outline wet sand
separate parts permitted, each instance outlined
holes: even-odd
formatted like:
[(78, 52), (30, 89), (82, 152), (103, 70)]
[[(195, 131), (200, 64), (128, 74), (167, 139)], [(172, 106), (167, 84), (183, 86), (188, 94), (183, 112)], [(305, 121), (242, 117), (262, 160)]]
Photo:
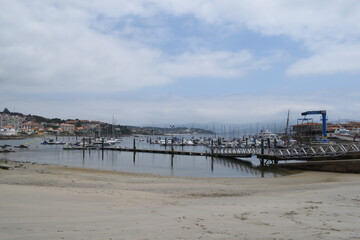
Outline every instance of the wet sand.
[(230, 178), (204, 179), (156, 176), (152, 175), (124, 173), (24, 163), (11, 163), (0, 164), (10, 166), (11, 170), (0, 170), (0, 239), (177, 239), (360, 239), (360, 175), (322, 172), (306, 172), (278, 178)]

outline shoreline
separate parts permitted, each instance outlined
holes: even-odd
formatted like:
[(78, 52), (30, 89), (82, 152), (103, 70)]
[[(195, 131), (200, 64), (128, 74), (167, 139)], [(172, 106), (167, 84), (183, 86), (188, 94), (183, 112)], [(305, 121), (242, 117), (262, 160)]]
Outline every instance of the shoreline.
[(165, 176), (57, 166), (53, 165), (12, 162), (2, 163), (0, 165), (9, 165), (11, 170), (0, 170), (0, 215), (0, 234), (3, 239), (185, 239), (337, 239), (360, 239), (357, 222), (360, 216), (360, 195), (357, 190), (360, 183), (360, 175), (323, 172), (304, 172), (276, 178), (194, 178)]

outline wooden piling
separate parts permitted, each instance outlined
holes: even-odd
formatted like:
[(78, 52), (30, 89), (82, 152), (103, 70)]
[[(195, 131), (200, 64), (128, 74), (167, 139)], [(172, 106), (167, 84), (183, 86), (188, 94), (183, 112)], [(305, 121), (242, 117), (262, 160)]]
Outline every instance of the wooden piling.
[(214, 155), (214, 151), (213, 140), (211, 140), (211, 153), (212, 159)]

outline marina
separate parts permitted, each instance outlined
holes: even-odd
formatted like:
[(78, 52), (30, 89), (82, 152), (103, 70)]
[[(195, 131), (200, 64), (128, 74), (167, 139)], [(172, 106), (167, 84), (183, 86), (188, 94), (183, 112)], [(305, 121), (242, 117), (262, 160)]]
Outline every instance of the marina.
[[(171, 154), (171, 149), (169, 146), (165, 147), (157, 144), (151, 144), (136, 137), (136, 152), (132, 149), (134, 141), (134, 137), (123, 137), (121, 143), (117, 143), (111, 146), (116, 150), (102, 150), (98, 148), (77, 149), (71, 151), (64, 149), (64, 145), (60, 144), (51, 144), (53, 145), (41, 144), (43, 139), (6, 140), (6, 144), (13, 146), (18, 145), (28, 146), (28, 148), (18, 148), (15, 152), (7, 153), (1, 153), (0, 158), (25, 162), (35, 162), (41, 164), (50, 164), (55, 165), (107, 170), (123, 172), (142, 173), (169, 176), (202, 177), (231, 177), (275, 177), (290, 173), (286, 170), (259, 166), (259, 161), (255, 156), (245, 159), (238, 159), (222, 157), (212, 157), (199, 153), (204, 153), (210, 150), (205, 146), (174, 146), (174, 153), (185, 151), (194, 154), (181, 155)], [(75, 137), (59, 137), (57, 141), (62, 142), (75, 142)], [(124, 152), (115, 148), (120, 147), (124, 148)], [(141, 152), (141, 149), (150, 149), (151, 150)], [(4, 145), (5, 141), (1, 141), (0, 145)], [(170, 151), (170, 153), (164, 154), (162, 153)]]

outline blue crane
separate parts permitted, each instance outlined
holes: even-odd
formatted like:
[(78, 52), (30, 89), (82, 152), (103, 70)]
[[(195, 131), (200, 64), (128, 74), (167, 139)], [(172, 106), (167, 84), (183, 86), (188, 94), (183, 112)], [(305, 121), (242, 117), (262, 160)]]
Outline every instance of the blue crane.
[(326, 117), (326, 110), (319, 110), (317, 111), (309, 111), (301, 113), (302, 116), (312, 115), (321, 114), (322, 116), (322, 130), (323, 138), (322, 142), (324, 143), (328, 141), (327, 139), (326, 122), (327, 118)]

